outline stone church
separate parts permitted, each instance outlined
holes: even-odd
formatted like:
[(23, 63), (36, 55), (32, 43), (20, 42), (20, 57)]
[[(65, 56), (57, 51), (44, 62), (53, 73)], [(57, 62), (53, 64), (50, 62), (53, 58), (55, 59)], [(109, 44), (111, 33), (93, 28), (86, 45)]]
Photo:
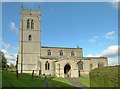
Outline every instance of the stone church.
[[(53, 75), (59, 77), (72, 77), (70, 78), (78, 77), (81, 75), (89, 74), (90, 71), (95, 68), (106, 66), (108, 65), (108, 61), (106, 57), (83, 57), (83, 53), (82, 48), (78, 47), (74, 48), (60, 47), (50, 47), (42, 46), (41, 43), (41, 31), (40, 26), (41, 28), (40, 21), (40, 7), (38, 7), (38, 10), (32, 10), (24, 9), (22, 5), (21, 9), (20, 18), (20, 32), (19, 43), (18, 62), (18, 72), (21, 73), (32, 73), (33, 69), (35, 71), (33, 72), (39, 75), (42, 74), (49, 75)], [(44, 32), (44, 29), (43, 30)]]

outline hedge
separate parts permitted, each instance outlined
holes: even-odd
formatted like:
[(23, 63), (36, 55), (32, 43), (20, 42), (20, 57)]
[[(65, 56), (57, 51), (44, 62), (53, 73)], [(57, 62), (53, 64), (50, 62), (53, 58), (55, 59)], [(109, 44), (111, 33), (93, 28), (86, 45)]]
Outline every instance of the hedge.
[(120, 78), (120, 73), (119, 75), (120, 72), (117, 71), (120, 70), (120, 65), (118, 66), (113, 66), (98, 68), (94, 69), (89, 73), (90, 79), (90, 87), (120, 87), (120, 80), (119, 82)]

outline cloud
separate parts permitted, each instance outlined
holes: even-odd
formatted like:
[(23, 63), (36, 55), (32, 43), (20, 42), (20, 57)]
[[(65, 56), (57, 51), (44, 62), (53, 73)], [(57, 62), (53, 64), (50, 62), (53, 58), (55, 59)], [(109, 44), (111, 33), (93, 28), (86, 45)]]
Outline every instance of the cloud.
[(110, 31), (112, 32), (107, 32), (104, 37), (107, 39), (114, 39), (115, 37), (115, 31)]
[(9, 25), (10, 30), (15, 32), (18, 33), (18, 28), (17, 28), (15, 23), (14, 22), (10, 22)]
[(102, 56), (113, 57), (119, 56), (118, 55), (118, 51), (120, 48), (120, 46), (114, 45), (112, 45), (110, 46), (101, 53)]
[(9, 44), (3, 41), (2, 44), (2, 50), (1, 50), (4, 54), (7, 60), (7, 64), (11, 64), (11, 63), (15, 65), (17, 57), (17, 52), (12, 55), (8, 52), (11, 50), (13, 51), (14, 49), (14, 52), (18, 50), (18, 45), (17, 47), (13, 46), (12, 46)]
[(4, 49), (0, 50), (4, 53), (4, 55), (9, 53)]
[(117, 50), (120, 50), (120, 46), (116, 45), (111, 45), (106, 48), (106, 49), (99, 53), (94, 55), (92, 54), (88, 54), (87, 57), (108, 57), (108, 61), (109, 59), (108, 63), (109, 65), (113, 65), (118, 64), (118, 57), (120, 57), (120, 52)]
[(12, 55), (10, 55), (8, 51), (4, 49), (0, 50), (3, 52), (7, 60), (8, 64), (13, 63), (15, 63), (17, 58), (17, 53), (16, 53)]
[(108, 64), (113, 66), (114, 65), (118, 65), (119, 64), (118, 59), (119, 57), (118, 56), (116, 57), (109, 58)]
[(95, 36), (91, 38), (87, 41), (91, 42), (95, 42), (98, 37), (99, 36)]
[(3, 49), (8, 50), (11, 46), (11, 45), (2, 41), (2, 43)]
[(13, 54), (15, 55), (10, 55), (7, 50), (3, 49), (0, 51), (2, 51), (7, 59), (7, 60), (11, 60), (15, 61), (17, 57), (17, 53)]
[(94, 55), (92, 54), (88, 54), (87, 57), (100, 57), (102, 55), (98, 54)]
[(8, 51), (12, 50), (13, 51), (14, 49), (14, 52), (18, 51), (18, 45), (14, 46), (10, 44), (3, 41), (2, 42), (2, 49), (4, 49)]
[(118, 34), (117, 35), (115, 31), (111, 31), (106, 33), (102, 36), (94, 36), (88, 39), (88, 42), (92, 43), (97, 42), (95, 41), (99, 38), (103, 38), (102, 37), (106, 39), (115, 39), (116, 38)]
[(118, 8), (118, 2), (112, 2), (112, 4), (114, 8)]
[(113, 1), (109, 3), (113, 6), (113, 8), (119, 9), (118, 8), (118, 3), (120, 0), (111, 0)]

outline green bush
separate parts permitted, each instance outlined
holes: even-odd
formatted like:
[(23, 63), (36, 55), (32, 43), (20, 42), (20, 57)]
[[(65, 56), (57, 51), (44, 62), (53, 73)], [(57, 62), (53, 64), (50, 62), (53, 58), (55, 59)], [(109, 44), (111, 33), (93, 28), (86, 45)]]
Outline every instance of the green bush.
[(107, 67), (97, 68), (91, 71), (89, 75), (90, 77), (90, 87), (120, 87), (119, 83), (120, 84), (119, 78), (120, 80), (120, 75), (117, 73), (119, 73), (118, 70), (120, 69), (120, 65), (118, 66), (111, 66)]

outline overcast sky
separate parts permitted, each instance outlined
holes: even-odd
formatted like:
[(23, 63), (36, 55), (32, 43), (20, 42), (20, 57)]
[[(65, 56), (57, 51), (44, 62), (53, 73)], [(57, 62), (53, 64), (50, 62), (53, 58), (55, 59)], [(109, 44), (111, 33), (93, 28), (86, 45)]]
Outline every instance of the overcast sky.
[[(40, 4), (41, 14), (41, 31), (42, 31), (41, 35), (42, 43), (43, 46), (62, 47), (74, 47), (76, 48), (78, 44), (80, 46), (79, 47), (83, 48), (83, 53), (84, 57), (99, 56), (104, 56), (108, 57), (109, 63), (110, 64), (117, 64), (118, 60), (117, 56), (118, 54), (118, 8), (116, 3), (112, 3), (108, 2), (107, 3), (103, 2), (104, 3), (96, 2), (88, 2), (82, 3), (84, 2), (70, 3), (42, 3), (31, 3), (25, 2), (27, 3), (23, 3), (24, 9), (32, 9), (36, 10), (38, 9), (38, 5)], [(7, 59), (12, 60), (8, 62), (14, 62), (15, 64), (15, 59), (18, 52), (18, 48), (20, 21), (20, 15), (21, 7), (19, 2), (14, 3), (16, 2), (7, 3), (9, 2), (3, 3), (2, 4), (2, 45), (1, 49), (5, 54), (7, 58)]]

